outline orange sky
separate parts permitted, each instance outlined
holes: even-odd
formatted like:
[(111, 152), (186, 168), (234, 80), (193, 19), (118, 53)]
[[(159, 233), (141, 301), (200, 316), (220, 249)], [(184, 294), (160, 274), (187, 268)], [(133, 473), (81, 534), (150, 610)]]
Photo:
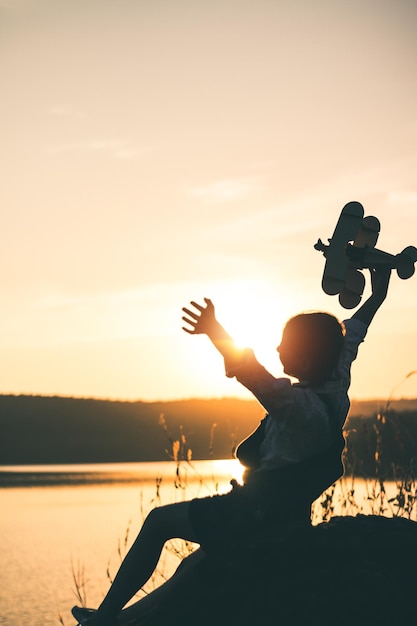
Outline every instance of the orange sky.
[[(210, 296), (229, 331), (251, 346), (276, 376), (282, 374), (275, 351), (285, 319), (300, 310), (325, 309), (342, 318), (351, 314), (320, 290), (323, 257), (312, 248), (318, 237), (330, 237), (343, 204), (356, 199), (383, 223), (378, 247), (395, 254), (410, 244), (417, 245), (416, 120), (417, 5), (414, 0), (284, 1), (213, 0), (209, 2), (178, 0), (0, 0), (1, 162), (1, 283), (0, 392), (68, 395), (147, 400), (248, 394), (223, 376), (222, 362), (205, 337), (191, 337), (181, 331), (181, 307), (191, 300)], [(394, 275), (389, 298), (375, 320), (353, 371), (352, 398), (386, 397), (395, 386), (397, 396), (417, 397), (417, 376), (404, 377), (417, 368), (417, 278), (401, 281)]]

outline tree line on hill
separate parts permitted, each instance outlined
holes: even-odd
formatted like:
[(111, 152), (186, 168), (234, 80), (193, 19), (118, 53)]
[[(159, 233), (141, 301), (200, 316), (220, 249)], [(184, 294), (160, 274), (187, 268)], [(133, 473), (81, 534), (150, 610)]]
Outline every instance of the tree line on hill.
[[(165, 461), (178, 456), (196, 460), (232, 458), (236, 444), (256, 428), (264, 413), (263, 409), (256, 401), (231, 398), (213, 399), (196, 399), (162, 402), (136, 402), (20, 395), (0, 395), (0, 465), (64, 464)], [(417, 400), (402, 400), (385, 407), (379, 401), (353, 402), (345, 431), (347, 442), (344, 461), (347, 474), (366, 477), (393, 478), (408, 471), (417, 469)]]

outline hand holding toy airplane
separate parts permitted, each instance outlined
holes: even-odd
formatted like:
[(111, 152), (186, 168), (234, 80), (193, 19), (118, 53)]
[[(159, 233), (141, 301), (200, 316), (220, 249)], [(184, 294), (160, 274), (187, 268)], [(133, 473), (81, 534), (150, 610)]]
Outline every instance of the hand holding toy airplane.
[(350, 309), (356, 307), (360, 302), (365, 285), (365, 278), (361, 270), (366, 268), (370, 269), (383, 265), (387, 265), (396, 270), (398, 275), (402, 279), (408, 279), (415, 273), (414, 265), (417, 260), (417, 248), (413, 246), (408, 246), (399, 254), (393, 255), (375, 248), (380, 229), (380, 223), (378, 219), (372, 216), (364, 217), (364, 207), (358, 202), (349, 202), (343, 208), (332, 237), (328, 240), (329, 244), (325, 245), (320, 238), (314, 246), (315, 249), (322, 252), (326, 259), (322, 282), (322, 287), (325, 293), (332, 295), (339, 294), (339, 302), (345, 308)]

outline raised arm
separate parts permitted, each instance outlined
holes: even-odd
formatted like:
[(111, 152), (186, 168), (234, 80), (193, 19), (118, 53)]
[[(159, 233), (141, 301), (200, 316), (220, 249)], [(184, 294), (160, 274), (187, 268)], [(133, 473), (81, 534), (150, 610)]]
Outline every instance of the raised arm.
[(370, 296), (358, 310), (353, 314), (352, 319), (356, 319), (362, 321), (368, 328), (376, 313), (386, 298), (391, 274), (391, 269), (386, 266), (382, 266), (375, 269), (370, 269), (371, 277), (372, 292)]
[(238, 351), (232, 338), (223, 327), (216, 319), (214, 305), (210, 299), (204, 297), (205, 307), (192, 300), (190, 304), (195, 309), (194, 311), (184, 307), (182, 310), (186, 315), (181, 319), (188, 324), (188, 327), (183, 327), (184, 331), (190, 334), (206, 334), (217, 349), (225, 359), (236, 358)]

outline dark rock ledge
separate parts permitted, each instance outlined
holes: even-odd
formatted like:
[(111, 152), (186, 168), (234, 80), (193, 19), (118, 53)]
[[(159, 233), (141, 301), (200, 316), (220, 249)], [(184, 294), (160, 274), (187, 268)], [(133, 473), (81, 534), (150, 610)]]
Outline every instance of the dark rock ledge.
[(276, 533), (269, 532), (244, 546), (234, 545), (219, 558), (208, 558), (198, 566), (193, 586), (173, 604), (146, 621), (146, 626), (256, 626), (260, 625), (305, 626), (392, 626), (417, 625), (417, 523), (404, 518), (390, 518), (360, 515), (356, 517), (337, 517), (316, 526), (296, 525)]

